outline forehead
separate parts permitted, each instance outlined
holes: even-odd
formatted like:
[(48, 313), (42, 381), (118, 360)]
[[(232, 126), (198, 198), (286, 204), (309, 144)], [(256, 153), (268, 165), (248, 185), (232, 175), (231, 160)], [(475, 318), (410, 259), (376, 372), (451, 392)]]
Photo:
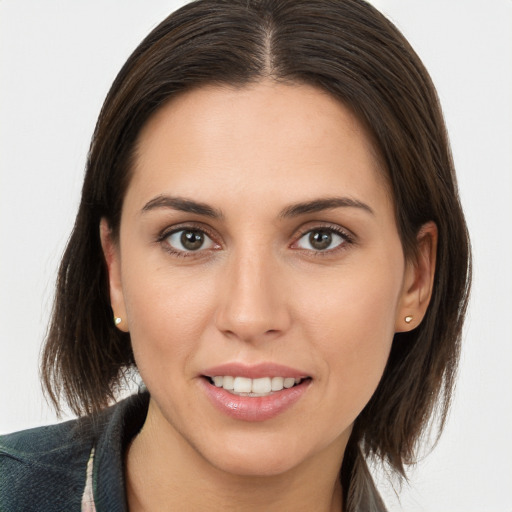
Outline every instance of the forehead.
[(205, 86), (185, 93), (169, 101), (149, 121), (139, 135), (133, 175), (128, 194), (140, 196), (140, 202), (145, 197), (165, 193), (180, 194), (210, 201), (212, 194), (220, 200), (229, 200), (228, 191), (243, 196), (249, 189), (252, 197), (259, 195), (284, 201), (292, 194), (294, 201), (308, 200), (313, 195), (353, 194), (358, 195), (389, 195), (386, 177), (369, 135), (363, 126), (348, 108), (328, 94), (313, 86), (280, 84), (268, 81), (237, 88), (226, 86)]

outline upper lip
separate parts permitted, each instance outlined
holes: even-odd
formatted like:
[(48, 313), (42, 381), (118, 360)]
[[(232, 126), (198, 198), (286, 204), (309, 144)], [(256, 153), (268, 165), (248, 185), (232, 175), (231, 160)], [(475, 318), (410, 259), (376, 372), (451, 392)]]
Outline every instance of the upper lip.
[(253, 379), (267, 377), (283, 377), (304, 378), (310, 375), (298, 369), (275, 363), (270, 362), (266, 362), (250, 365), (237, 362), (231, 362), (209, 368), (204, 371), (203, 375), (208, 377), (221, 376), (239, 376)]

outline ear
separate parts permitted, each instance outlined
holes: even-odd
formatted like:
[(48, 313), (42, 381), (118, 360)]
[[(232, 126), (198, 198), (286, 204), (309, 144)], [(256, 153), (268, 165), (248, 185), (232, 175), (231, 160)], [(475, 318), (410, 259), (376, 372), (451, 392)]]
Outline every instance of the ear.
[[(106, 219), (102, 218), (100, 222), (100, 237), (102, 248), (108, 271), (110, 297), (111, 305), (114, 315), (113, 322), (116, 322), (117, 328), (124, 332), (128, 332), (128, 321), (126, 311), (122, 286), (121, 273), (120, 251), (118, 245), (113, 239), (110, 227)], [(115, 320), (116, 318), (121, 319), (120, 322)]]
[(417, 235), (417, 249), (416, 256), (406, 262), (402, 295), (400, 299), (395, 322), (395, 332), (403, 332), (412, 330), (420, 324), (425, 314), (431, 298), (435, 273), (438, 232), (436, 224), (431, 221), (422, 226)]

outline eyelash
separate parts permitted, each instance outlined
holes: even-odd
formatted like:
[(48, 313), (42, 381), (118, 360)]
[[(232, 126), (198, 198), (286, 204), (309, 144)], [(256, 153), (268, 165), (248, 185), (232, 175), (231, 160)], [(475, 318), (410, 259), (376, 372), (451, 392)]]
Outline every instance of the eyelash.
[(302, 230), (291, 246), (296, 245), (303, 237), (311, 233), (322, 231), (337, 235), (342, 239), (342, 243), (331, 249), (319, 250), (299, 248), (295, 249), (305, 252), (314, 257), (328, 257), (333, 255), (348, 248), (347, 246), (354, 244), (355, 240), (354, 236), (344, 229), (335, 225), (318, 225), (313, 227), (309, 227)]
[(214, 245), (218, 247), (220, 245), (215, 240), (213, 235), (203, 226), (199, 226), (192, 224), (188, 224), (186, 225), (176, 226), (171, 229), (165, 230), (158, 236), (156, 242), (162, 245), (165, 251), (174, 256), (181, 257), (196, 257), (205, 250), (200, 249), (196, 251), (184, 251), (173, 248), (167, 241), (168, 238), (174, 234), (185, 231), (192, 231), (204, 234), (207, 237), (212, 241)]
[[(350, 245), (355, 243), (355, 237), (339, 226), (329, 225), (317, 225), (300, 231), (294, 242), (289, 246), (293, 248), (304, 236), (316, 231), (322, 231), (331, 233), (341, 237), (343, 241), (338, 245), (332, 249), (320, 250), (297, 248), (293, 249), (305, 252), (315, 257), (326, 257), (345, 249)], [(164, 230), (157, 238), (156, 242), (162, 245), (165, 251), (174, 256), (181, 257), (196, 257), (205, 251), (205, 249), (199, 249), (196, 251), (186, 251), (174, 249), (166, 240), (174, 234), (184, 231), (195, 231), (203, 234), (211, 240), (217, 247), (212, 250), (216, 250), (221, 245), (215, 242), (215, 237), (203, 226), (198, 226), (190, 224), (174, 227), (169, 230)]]

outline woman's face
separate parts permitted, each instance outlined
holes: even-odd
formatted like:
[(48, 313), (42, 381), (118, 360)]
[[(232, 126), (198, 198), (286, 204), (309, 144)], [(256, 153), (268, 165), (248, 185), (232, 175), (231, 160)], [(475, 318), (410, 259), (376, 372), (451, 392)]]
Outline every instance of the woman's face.
[(309, 461), (339, 463), (353, 422), (373, 394), (382, 375), (395, 331), (408, 328), (403, 319), (414, 305), (416, 270), (404, 260), (389, 189), (368, 135), (349, 110), (328, 95), (312, 87), (265, 82), (242, 88), (206, 87), (184, 94), (168, 103), (147, 123), (140, 136), (134, 171), (122, 209), (119, 246), (112, 246), (103, 222), (102, 237), (109, 268), (113, 311), (124, 320), (119, 327), (130, 332), (137, 366), (152, 396), (148, 421), (203, 460), (220, 469), (239, 474), (277, 474)]

